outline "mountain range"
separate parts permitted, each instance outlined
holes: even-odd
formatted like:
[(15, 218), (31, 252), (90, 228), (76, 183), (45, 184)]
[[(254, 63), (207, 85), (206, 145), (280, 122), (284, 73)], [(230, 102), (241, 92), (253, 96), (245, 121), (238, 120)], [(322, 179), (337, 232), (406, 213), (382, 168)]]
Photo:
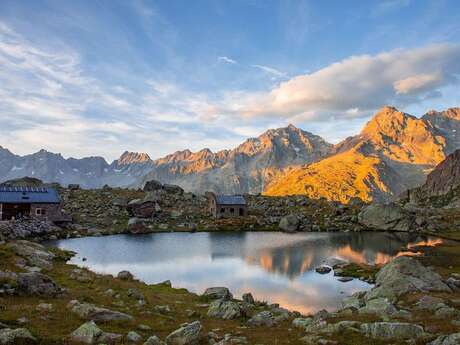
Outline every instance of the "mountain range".
[(420, 118), (401, 112), (392, 107), (384, 107), (368, 122), (359, 135), (350, 137), (335, 145), (330, 144), (320, 137), (291, 125), (283, 128), (271, 129), (256, 138), (250, 138), (234, 149), (213, 152), (207, 148), (194, 153), (189, 150), (179, 151), (153, 161), (146, 153), (125, 152), (116, 160), (109, 164), (103, 157), (90, 157), (79, 159), (65, 158), (61, 155), (43, 150), (21, 157), (0, 146), (0, 181), (27, 176), (39, 178), (47, 182), (58, 182), (62, 184), (77, 183), (86, 188), (96, 188), (105, 185), (125, 187), (142, 187), (147, 180), (156, 179), (163, 183), (176, 184), (191, 192), (202, 193), (209, 190), (219, 193), (263, 193), (269, 195), (303, 194), (315, 198), (324, 197), (330, 200), (347, 202), (355, 196), (365, 200), (387, 200), (408, 189), (422, 184), (430, 171), (450, 153), (460, 147), (460, 108), (452, 108), (441, 112), (431, 111)]

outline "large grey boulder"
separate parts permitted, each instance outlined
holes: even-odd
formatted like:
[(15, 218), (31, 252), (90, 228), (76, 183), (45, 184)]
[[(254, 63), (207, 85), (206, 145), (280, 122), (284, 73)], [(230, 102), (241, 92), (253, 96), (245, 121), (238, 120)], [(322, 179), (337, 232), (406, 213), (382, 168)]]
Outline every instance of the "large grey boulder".
[(4, 328), (6, 329), (0, 329), (0, 345), (11, 345), (20, 343), (21, 344), (35, 344), (37, 341), (28, 330), (24, 328), (20, 328), (14, 329)]
[(129, 321), (133, 320), (133, 317), (127, 314), (112, 310), (95, 306), (95, 305), (87, 303), (80, 303), (76, 301), (71, 304), (71, 311), (83, 319), (96, 321), (97, 322), (120, 321)]
[(29, 266), (34, 266), (39, 267), (43, 269), (52, 269), (52, 262), (55, 257), (55, 255), (47, 250), (43, 245), (36, 243), (23, 240), (19, 240), (7, 245), (18, 255), (25, 259)]
[(361, 313), (368, 314), (376, 314), (383, 317), (389, 315), (396, 313), (397, 311), (396, 307), (386, 298), (376, 298), (367, 302), (366, 305), (359, 309), (360, 314)]
[(393, 203), (385, 204), (374, 203), (364, 208), (359, 214), (358, 219), (361, 224), (367, 227), (382, 230), (407, 231), (411, 230), (414, 220), (412, 215), (401, 207)]
[(70, 335), (70, 340), (75, 343), (94, 344), (103, 336), (103, 331), (98, 327), (94, 321), (90, 321), (83, 324)]
[(244, 315), (242, 309), (238, 303), (231, 301), (220, 300), (216, 300), (211, 303), (208, 310), (207, 315), (211, 317), (229, 320), (238, 318)]
[(178, 329), (167, 336), (166, 341), (166, 345), (195, 345), (199, 343), (200, 337), (200, 333), (202, 329), (201, 323), (198, 321), (194, 322), (186, 325)]
[(279, 228), (282, 230), (286, 232), (294, 232), (298, 230), (299, 226), (299, 220), (297, 216), (292, 214), (289, 215), (284, 217), (280, 219)]
[(428, 344), (429, 345), (456, 345), (460, 344), (460, 333), (455, 333), (453, 334), (440, 336), (433, 341)]
[(402, 256), (392, 260), (379, 271), (376, 277), (376, 287), (366, 293), (365, 298), (368, 301), (375, 298), (388, 298), (390, 302), (394, 302), (402, 295), (411, 292), (428, 292), (432, 291), (441, 292), (451, 292), (451, 289), (443, 281), (440, 275), (425, 267), (418, 260), (406, 256)]
[(273, 315), (271, 312), (267, 311), (263, 311), (250, 318), (247, 322), (249, 326), (258, 326), (271, 327), (275, 324)]
[(17, 280), (17, 289), (20, 294), (29, 295), (33, 295), (51, 297), (59, 295), (62, 291), (60, 287), (49, 277), (43, 274), (36, 272), (31, 273), (19, 273)]
[(228, 288), (224, 287), (212, 287), (206, 289), (203, 295), (204, 296), (212, 300), (219, 299), (227, 300), (231, 300), (233, 297)]
[(366, 335), (373, 338), (386, 339), (414, 339), (420, 337), (424, 335), (424, 331), (422, 327), (418, 325), (408, 323), (390, 322), (376, 322), (374, 323), (369, 323), (361, 324), (360, 328)]
[(149, 180), (151, 181), (147, 181), (144, 186), (143, 189), (145, 192), (151, 192), (163, 189), (163, 186), (161, 182), (154, 180)]

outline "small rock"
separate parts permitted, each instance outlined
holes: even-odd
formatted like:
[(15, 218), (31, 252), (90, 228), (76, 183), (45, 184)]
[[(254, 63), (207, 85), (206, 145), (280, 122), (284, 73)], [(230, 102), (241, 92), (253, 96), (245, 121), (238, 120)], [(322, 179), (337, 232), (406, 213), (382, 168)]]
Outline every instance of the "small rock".
[(162, 345), (166, 344), (162, 341), (156, 336), (151, 336), (151, 337), (147, 339), (147, 341), (142, 345)]
[(327, 266), (320, 266), (315, 269), (316, 272), (322, 274), (326, 274), (330, 272), (331, 272), (332, 268)]
[(127, 335), (126, 338), (128, 342), (133, 343), (140, 343), (138, 342), (142, 341), (142, 336), (140, 335), (134, 331), (130, 331)]

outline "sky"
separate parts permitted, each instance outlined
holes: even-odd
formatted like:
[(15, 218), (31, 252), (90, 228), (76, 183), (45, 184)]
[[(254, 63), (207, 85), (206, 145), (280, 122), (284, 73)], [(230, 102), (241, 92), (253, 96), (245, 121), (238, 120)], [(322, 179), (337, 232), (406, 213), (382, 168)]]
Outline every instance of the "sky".
[(393, 105), (404, 111), (419, 116), (432, 109), (441, 110), (460, 105), (459, 79), (460, 73), (460, 2), (456, 0), (309, 1), (305, 0), (173, 0), (0, 0), (0, 145), (18, 154), (27, 154), (43, 149), (75, 157), (99, 155), (113, 161), (125, 150), (146, 152), (154, 159), (182, 149), (199, 150), (206, 147), (215, 150), (235, 147), (247, 138), (257, 136), (268, 129), (282, 127), (291, 123), (334, 143), (357, 133), (376, 111), (384, 105)]

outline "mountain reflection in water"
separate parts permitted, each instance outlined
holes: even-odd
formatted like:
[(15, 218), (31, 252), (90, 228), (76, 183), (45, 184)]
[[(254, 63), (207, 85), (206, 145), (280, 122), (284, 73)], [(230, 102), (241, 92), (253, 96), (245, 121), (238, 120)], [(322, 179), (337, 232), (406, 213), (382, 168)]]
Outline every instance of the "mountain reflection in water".
[[(122, 270), (129, 270), (138, 278), (148, 283), (156, 283), (170, 279), (175, 287), (183, 287), (200, 294), (209, 286), (227, 286), (237, 298), (246, 292), (252, 292), (257, 299), (277, 303), (287, 308), (305, 313), (313, 312), (324, 308), (331, 311), (337, 308), (344, 297), (357, 291), (369, 289), (369, 284), (356, 280), (346, 283), (339, 282), (333, 274), (321, 275), (313, 271), (327, 258), (334, 257), (357, 263), (384, 264), (392, 258), (406, 253), (407, 248), (413, 248), (418, 245), (436, 245), (442, 243), (440, 239), (415, 234), (370, 232), (358, 233), (301, 233), (293, 234), (258, 232), (218, 232), (214, 233), (164, 233), (132, 236), (124, 235), (63, 240), (51, 243), (63, 248), (75, 251), (79, 254), (72, 259), (72, 263), (83, 265), (97, 272), (115, 274)], [(84, 256), (88, 261), (81, 262)]]

